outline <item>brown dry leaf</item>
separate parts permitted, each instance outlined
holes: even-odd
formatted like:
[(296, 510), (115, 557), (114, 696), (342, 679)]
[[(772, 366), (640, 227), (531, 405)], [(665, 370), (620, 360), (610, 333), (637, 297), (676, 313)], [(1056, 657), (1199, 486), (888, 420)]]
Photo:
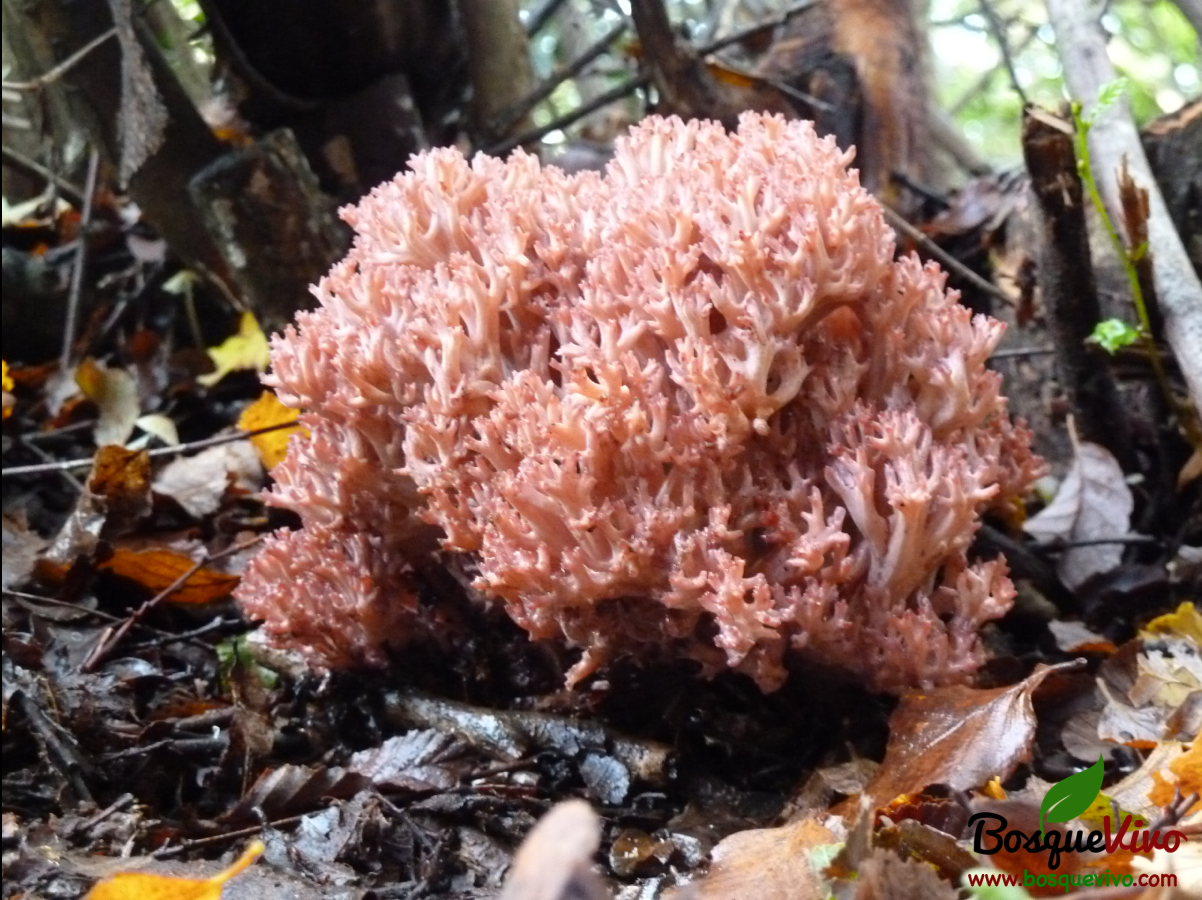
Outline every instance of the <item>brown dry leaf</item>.
[(94, 458), (92, 471), (87, 484), (88, 491), (104, 500), (106, 519), (104, 534), (109, 537), (128, 532), (150, 513), (152, 506), (149, 481), (150, 469), (149, 455), (144, 451), (132, 451), (117, 445), (107, 445), (99, 448)]
[(377, 747), (353, 753), (347, 764), (347, 771), (365, 776), (378, 788), (425, 791), (432, 790), (450, 790), (457, 786), (464, 771), (464, 764), (455, 765), (453, 761), (462, 755), (465, 746), (456, 738), (447, 733), (430, 729), (411, 731), (404, 735), (391, 737)]
[(92, 556), (101, 537), (110, 539), (129, 532), (152, 510), (149, 486), (150, 461), (146, 451), (132, 451), (116, 445), (108, 445), (100, 448), (94, 456), (92, 472), (74, 510), (59, 532), (45, 556), (46, 562), (52, 567), (68, 567), (78, 558)]
[[(811, 817), (777, 828), (746, 830), (730, 835), (713, 848), (712, 861), (708, 874), (686, 887), (691, 900), (743, 900), (753, 897), (757, 900), (822, 900), (830, 894), (820, 871), (824, 864), (811, 855), (814, 850), (840, 842), (836, 835)], [(686, 896), (682, 890), (672, 895), (677, 898)]]
[(81, 363), (75, 373), (75, 381), (84, 394), (97, 405), (99, 415), (93, 434), (96, 444), (101, 446), (110, 444), (123, 445), (130, 439), (140, 414), (140, 403), (135, 379), (123, 369), (109, 368), (89, 358)]
[(228, 488), (249, 492), (255, 491), (260, 487), (263, 475), (262, 467), (254, 449), (243, 442), (234, 442), (208, 448), (192, 456), (176, 459), (163, 468), (153, 484), (154, 493), (173, 499), (190, 515), (198, 519), (217, 512)]
[(30, 579), (37, 559), (46, 546), (47, 541), (31, 530), (23, 517), (4, 515), (3, 519), (2, 532), (2, 574), (0, 574), (0, 585), (5, 590), (20, 587)]
[(607, 900), (609, 893), (591, 867), (591, 858), (600, 845), (601, 820), (584, 800), (569, 800), (556, 805), (531, 830), (515, 855), (500, 895), (501, 900)]
[[(1023, 525), (1024, 530), (1037, 540), (1079, 542), (1128, 536), (1134, 502), (1121, 468), (1109, 451), (1099, 445), (1077, 441), (1075, 431), (1071, 431), (1075, 452), (1070, 469), (1052, 502)], [(1063, 582), (1070, 588), (1076, 588), (1092, 576), (1113, 570), (1121, 561), (1123, 545), (1118, 543), (1067, 547), (1060, 556), (1058, 571)]]
[(86, 895), (85, 900), (220, 900), (224, 884), (251, 865), (263, 851), (263, 844), (256, 840), (251, 843), (241, 857), (224, 871), (208, 879), (189, 879), (142, 873), (122, 873), (100, 882)]
[[(262, 395), (244, 410), (237, 423), (239, 429), (249, 432), (298, 420), (301, 411), (284, 406), (272, 391), (264, 391)], [(307, 434), (307, 429), (298, 426), (294, 428), (283, 428), (267, 433), (254, 435), (250, 439), (260, 456), (263, 466), (269, 470), (285, 459), (289, 441), (292, 435), (299, 432)]]
[(1104, 661), (1099, 670), (1097, 684), (1103, 700), (1097, 731), (1100, 739), (1142, 748), (1151, 748), (1163, 740), (1192, 740), (1202, 728), (1202, 652), (1197, 641), (1184, 634), (1153, 634), (1134, 639), (1123, 645), (1115, 655)]
[(265, 816), (271, 819), (312, 811), (326, 798), (343, 800), (351, 798), (371, 783), (369, 777), (342, 768), (325, 766), (313, 767), (295, 764), (287, 764), (263, 773), (251, 788), (235, 806), (221, 817), (228, 822)]
[(1019, 763), (1030, 757), (1036, 724), (1031, 698), (1034, 691), (1050, 673), (1074, 666), (1075, 662), (1053, 666), (1040, 666), (1025, 680), (1011, 687), (983, 690), (959, 686), (905, 695), (890, 719), (890, 737), (882, 767), (864, 791), (880, 805), (904, 794), (913, 794), (932, 784), (945, 784), (960, 791), (978, 788), (996, 777), (1006, 778)]
[(852, 900), (955, 900), (959, 895), (950, 883), (940, 877), (933, 866), (914, 858), (903, 859), (892, 850), (878, 847), (863, 861), (854, 882), (855, 890)]
[(1155, 802), (1167, 799), (1171, 803), (1176, 776), (1170, 769), (1171, 764), (1186, 753), (1186, 745), (1175, 741), (1163, 741), (1154, 748), (1139, 768), (1105, 790), (1104, 794), (1120, 809), (1146, 821), (1154, 821), (1159, 817), (1160, 811), (1167, 803)]
[[(194, 567), (197, 563), (188, 556), (170, 550), (162, 549), (139, 551), (121, 548), (116, 550), (110, 558), (99, 565), (100, 569), (136, 582), (155, 595), (161, 592)], [(194, 573), (165, 600), (179, 604), (203, 604), (228, 596), (239, 581), (239, 577), (203, 567)]]

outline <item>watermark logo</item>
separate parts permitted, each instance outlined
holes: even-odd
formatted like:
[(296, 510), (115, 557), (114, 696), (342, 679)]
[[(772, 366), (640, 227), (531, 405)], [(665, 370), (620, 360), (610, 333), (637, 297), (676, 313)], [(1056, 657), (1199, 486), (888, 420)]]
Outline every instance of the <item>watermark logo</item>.
[(1103, 776), (1103, 761), (1101, 755), (1094, 765), (1059, 782), (1048, 791), (1041, 804), (1037, 830), (1031, 833), (1009, 828), (1006, 818), (994, 813), (978, 813), (969, 818), (968, 826), (973, 829), (973, 852), (989, 856), (1004, 850), (1011, 853), (1023, 850), (1029, 853), (1048, 852), (1048, 867), (1055, 872), (1064, 853), (1113, 853), (1121, 849), (1142, 853), (1158, 849), (1174, 853), (1186, 839), (1186, 834), (1176, 830), (1161, 831), (1144, 828), (1142, 820), (1132, 826), (1133, 816), (1125, 815), (1115, 831), (1110, 814), (1103, 816), (1103, 830), (1048, 829), (1048, 825), (1069, 822), (1089, 810), (1100, 793)]

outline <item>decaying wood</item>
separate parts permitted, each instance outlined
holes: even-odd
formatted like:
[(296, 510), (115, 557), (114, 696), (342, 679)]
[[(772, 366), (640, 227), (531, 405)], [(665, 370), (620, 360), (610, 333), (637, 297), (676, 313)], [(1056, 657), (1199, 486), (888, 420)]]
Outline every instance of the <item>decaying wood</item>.
[[(1089, 133), (1091, 165), (1105, 204), (1114, 222), (1121, 222), (1121, 204), (1117, 180), (1121, 161), (1126, 157), (1134, 182), (1148, 191), (1148, 235), (1157, 295), (1164, 320), (1164, 333), (1175, 354), (1195, 407), (1202, 411), (1202, 285), (1171, 218), (1164, 199), (1154, 179), (1126, 102), (1122, 100), (1098, 116)], [(1117, 75), (1106, 54), (1106, 37), (1099, 21), (1102, 5), (1096, 0), (1046, 0), (1050, 19), (1054, 28), (1070, 95), (1088, 108), (1095, 102), (1102, 87), (1113, 81)]]
[(1085, 439), (1106, 446), (1128, 470), (1135, 464), (1126, 420), (1110, 370), (1089, 354), (1086, 342), (1095, 324), (1102, 318), (1090, 253), (1083, 186), (1076, 167), (1071, 126), (1037, 111), (1029, 111), (1024, 120), (1022, 138), (1023, 151), (1037, 205), (1037, 219), (1043, 231), (1043, 242), (1038, 246), (1037, 275), (1050, 332), (1056, 347), (1057, 373)]
[(346, 249), (348, 238), (336, 221), (328, 198), (322, 193), (293, 134), (282, 128), (243, 150), (230, 152), (191, 179), (188, 189), (224, 257), (229, 272), (265, 329), (276, 330), (292, 320), (297, 310), (310, 304), (309, 285), (317, 282)]
[(1171, 217), (1182, 239), (1192, 263), (1197, 270), (1202, 271), (1202, 148), (1202, 96), (1173, 113), (1161, 117), (1148, 124), (1142, 135), (1144, 148)]

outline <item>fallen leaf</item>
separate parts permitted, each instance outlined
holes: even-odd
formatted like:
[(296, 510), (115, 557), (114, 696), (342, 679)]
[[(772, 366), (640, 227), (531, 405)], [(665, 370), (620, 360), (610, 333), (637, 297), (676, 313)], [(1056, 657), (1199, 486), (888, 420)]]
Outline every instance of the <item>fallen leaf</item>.
[(1151, 636), (1162, 635), (1168, 637), (1182, 637), (1196, 642), (1202, 646), (1202, 615), (1197, 610), (1193, 602), (1182, 602), (1174, 612), (1164, 614), (1148, 622), (1141, 631), (1142, 636)]
[[(854, 880), (853, 900), (956, 900), (958, 893), (924, 857), (908, 854), (901, 856), (892, 848), (879, 846), (861, 863)], [(968, 871), (967, 866), (957, 873)]]
[(157, 438), (165, 444), (172, 446), (180, 444), (177, 428), (173, 420), (163, 414), (151, 414), (139, 417), (135, 422), (135, 426), (145, 432)]
[(60, 530), (46, 554), (46, 559), (50, 564), (61, 567), (71, 565), (77, 558), (92, 556), (100, 538), (110, 539), (130, 532), (152, 509), (149, 485), (150, 460), (147, 452), (130, 450), (118, 445), (107, 445), (99, 448), (94, 456), (92, 472), (70, 516)]
[(402, 789), (422, 791), (437, 790), (450, 790), (459, 784), (462, 766), (451, 766), (446, 764), (463, 753), (464, 745), (452, 735), (434, 730), (417, 730), (387, 739), (380, 746), (351, 754), (346, 771), (364, 776), (376, 787), (382, 789)]
[(591, 858), (600, 845), (601, 820), (584, 800), (570, 800), (558, 804), (539, 820), (523, 842), (515, 855), (500, 895), (500, 900), (604, 900), (610, 895), (591, 867)]
[(99, 416), (92, 435), (97, 445), (124, 445), (132, 434), (140, 414), (140, 403), (135, 379), (123, 369), (110, 368), (89, 358), (84, 360), (75, 371), (75, 381), (85, 396), (97, 405)]
[(0, 361), (0, 387), (2, 387), (3, 407), (3, 418), (6, 419), (11, 415), (12, 409), (15, 403), (15, 399), (11, 392), (14, 387), (14, 383), (9, 374), (8, 365), (6, 361)]
[(212, 387), (233, 370), (249, 370), (265, 371), (270, 362), (270, 350), (266, 336), (250, 311), (242, 313), (238, 332), (218, 346), (209, 349), (208, 353), (215, 367), (215, 371), (197, 378), (198, 383), (206, 387)]
[(1098, 688), (1104, 700), (1097, 726), (1097, 734), (1101, 739), (1140, 748), (1151, 748), (1163, 740), (1191, 740), (1202, 728), (1202, 653), (1197, 642), (1187, 636), (1153, 636), (1135, 639), (1123, 645), (1116, 654), (1103, 662), (1098, 671)]
[(86, 895), (85, 900), (219, 900), (225, 883), (249, 867), (263, 852), (263, 844), (257, 840), (252, 842), (237, 861), (224, 871), (210, 878), (201, 880), (140, 873), (121, 873), (99, 883)]
[(262, 816), (272, 819), (312, 811), (325, 798), (344, 800), (352, 797), (371, 783), (369, 778), (341, 767), (325, 766), (312, 767), (296, 764), (286, 764), (262, 774), (235, 806), (221, 817), (225, 821), (255, 820)]
[(838, 837), (814, 818), (806, 818), (777, 828), (746, 830), (729, 835), (713, 848), (709, 873), (671, 896), (681, 898), (688, 896), (692, 900), (745, 900), (751, 896), (759, 900), (820, 900), (830, 895), (821, 872), (827, 861), (824, 854), (814, 852), (840, 843)]
[(263, 470), (255, 450), (241, 440), (208, 448), (192, 456), (175, 459), (163, 469), (153, 483), (154, 493), (174, 499), (190, 516), (200, 519), (217, 511), (228, 489), (233, 488), (249, 493), (259, 489), (263, 475)]
[[(1099, 445), (1078, 441), (1072, 431), (1075, 453), (1071, 466), (1053, 501), (1035, 516), (1027, 520), (1023, 527), (1028, 534), (1040, 541), (1061, 540), (1072, 543), (1128, 536), (1134, 502), (1121, 468), (1109, 451)], [(1094, 575), (1110, 571), (1121, 563), (1123, 545), (1118, 542), (1066, 547), (1061, 553), (1057, 568), (1063, 582), (1070, 588), (1076, 588)]]
[(1048, 622), (1048, 629), (1052, 634), (1058, 648), (1065, 653), (1075, 654), (1092, 653), (1109, 654), (1115, 652), (1115, 645), (1104, 637), (1092, 631), (1080, 621), (1056, 619)]
[[(297, 421), (301, 411), (284, 406), (272, 391), (264, 391), (261, 396), (244, 410), (236, 424), (241, 430), (250, 432), (269, 427)], [(250, 439), (260, 456), (263, 466), (270, 471), (285, 458), (290, 437), (298, 432), (307, 434), (307, 429), (298, 426), (293, 428), (283, 428), (262, 434), (253, 435)]]
[[(98, 565), (100, 569), (136, 582), (155, 595), (171, 585), (195, 566), (196, 562), (189, 557), (171, 550), (161, 549), (141, 551), (119, 548), (110, 557)], [(239, 581), (238, 577), (202, 567), (194, 573), (165, 600), (178, 604), (203, 604), (228, 596)]]
[(2, 574), (0, 574), (0, 586), (6, 590), (20, 587), (30, 580), (38, 557), (47, 545), (47, 541), (29, 529), (27, 522), (22, 518), (7, 515), (3, 517), (2, 534)]
[[(1158, 817), (1162, 808), (1172, 801), (1178, 777), (1171, 769), (1172, 764), (1186, 753), (1186, 745), (1176, 741), (1163, 741), (1153, 749), (1140, 767), (1127, 775), (1120, 781), (1106, 789), (1105, 794), (1120, 810), (1147, 821), (1153, 821)], [(1202, 771), (1197, 780), (1202, 783)], [(1097, 819), (1097, 828), (1102, 823)], [(1195, 789), (1202, 790), (1201, 784)]]
[(901, 795), (917, 793), (931, 784), (945, 784), (960, 791), (978, 788), (996, 777), (1006, 778), (1019, 763), (1029, 759), (1035, 735), (1036, 724), (1031, 695), (1049, 674), (1076, 664), (1068, 663), (1055, 666), (1038, 666), (1030, 677), (1010, 687), (984, 690), (958, 686), (905, 695), (890, 719), (890, 738), (880, 770), (864, 790), (877, 804), (884, 804)]
[[(1148, 801), (1158, 810), (1169, 807), (1178, 795), (1185, 797), (1192, 795), (1202, 795), (1202, 740), (1197, 739), (1185, 750), (1184, 745), (1176, 744), (1184, 751), (1172, 756), (1167, 763), (1151, 773), (1152, 788), (1147, 792)], [(1198, 799), (1187, 811), (1186, 815), (1202, 814), (1202, 799)]]

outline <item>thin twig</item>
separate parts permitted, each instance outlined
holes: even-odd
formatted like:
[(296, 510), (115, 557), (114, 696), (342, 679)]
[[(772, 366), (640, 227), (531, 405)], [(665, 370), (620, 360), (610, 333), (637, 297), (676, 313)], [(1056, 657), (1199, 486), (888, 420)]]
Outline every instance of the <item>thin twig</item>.
[[(147, 451), (149, 457), (154, 458), (175, 456), (246, 439), (286, 428), (297, 427), (297, 422), (284, 422), (254, 430), (217, 436), (168, 447), (155, 448)], [(88, 457), (52, 463), (10, 467), (0, 470), (0, 478), (44, 474), (72, 469), (89, 468), (93, 463), (93, 458)]]
[(4, 162), (27, 175), (41, 179), (54, 186), (62, 197), (78, 209), (84, 205), (84, 196), (83, 191), (67, 179), (34, 160), (7, 146), (3, 146), (2, 151)]
[(79, 223), (78, 242), (70, 286), (63, 336), (63, 342), (60, 360), (60, 367), (64, 372), (70, 368), (87, 257), (88, 233), (91, 223), (99, 166), (99, 154), (94, 146), (90, 151), (85, 189)]
[(998, 44), (1003, 61), (1008, 73), (1012, 87), (1019, 97), (1024, 107), (1028, 106), (1028, 99), (1019, 82), (1013, 56), (1005, 30), (1004, 24), (993, 7), (990, 0), (978, 0), (979, 8), (987, 20), (994, 37)]
[(1021, 347), (1019, 348), (1004, 349), (996, 351), (990, 355), (989, 359), (1002, 359), (1022, 357), (1042, 355), (1051, 355), (1056, 353), (1055, 347)]
[(160, 859), (179, 854), (200, 847), (223, 843), (243, 837), (257, 835), (267, 828), (274, 828), (297, 823), (311, 813), (303, 813), (217, 835), (188, 840), (174, 846), (161, 848), (150, 854), (153, 858)]
[[(122, 621), (121, 617), (96, 609), (89, 609), (70, 602), (6, 588), (2, 592), (4, 596), (74, 611), (81, 615), (116, 624)], [(137, 628), (157, 636), (157, 643), (166, 643), (182, 640), (197, 648), (212, 651), (211, 646), (197, 639), (191, 632), (175, 634), (144, 623), (138, 623)], [(36, 610), (28, 610), (34, 615), (38, 615)]]
[(540, 140), (552, 132), (566, 128), (601, 108), (624, 98), (635, 91), (650, 84), (650, 77), (641, 75), (630, 79), (601, 94), (574, 110), (558, 117), (543, 125), (489, 147), (485, 153), (494, 156), (503, 156), (517, 147)]
[(563, 4), (564, 0), (546, 0), (532, 12), (524, 26), (527, 36), (532, 37), (540, 31), (553, 16), (559, 7)]
[[(599, 95), (580, 107), (536, 128), (487, 148), (485, 152), (494, 156), (502, 156), (519, 146), (538, 141), (552, 132), (566, 128), (601, 108), (624, 98), (635, 91), (648, 86), (651, 82), (650, 75), (638, 75)], [(701, 47), (697, 52), (703, 56), (717, 52), (761, 32), (779, 27), (815, 4), (815, 0), (803, 0), (767, 20), (747, 27)]]
[(55, 81), (84, 59), (89, 54), (103, 43), (117, 34), (117, 28), (113, 27), (90, 41), (77, 51), (42, 75), (29, 80), (16, 82), (2, 81), (2, 88), (21, 91), (37, 90)]
[(505, 133), (516, 123), (523, 119), (531, 110), (548, 97), (564, 82), (575, 77), (603, 53), (626, 32), (629, 23), (621, 22), (586, 50), (579, 58), (557, 70), (514, 106), (499, 116), (500, 122), (499, 126), (494, 126), (494, 133)]
[(1160, 544), (1159, 539), (1153, 536), (1133, 534), (1129, 535), (1091, 539), (1073, 540), (1055, 539), (1039, 542), (1033, 542), (1027, 545), (1034, 551), (1058, 551), (1072, 548), (1105, 545), (1134, 545), (1138, 546)]
[(114, 629), (106, 629), (96, 646), (82, 664), (81, 671), (90, 673), (106, 658), (135, 625), (139, 624), (141, 619), (159, 604), (182, 587), (207, 564), (242, 551), (263, 540), (266, 535), (258, 535), (252, 539), (233, 545), (213, 555), (206, 554), (168, 586), (145, 602), (126, 617), (121, 624)]
[[(221, 630), (227, 627), (237, 626), (246, 627), (239, 619), (226, 619), (219, 616), (212, 621), (204, 625), (193, 629), (175, 634), (165, 633), (154, 639), (131, 645), (126, 649), (130, 652), (139, 651), (163, 646), (167, 644), (184, 641), (192, 643), (198, 643), (194, 640), (210, 632)], [(209, 646), (199, 642), (203, 646)]]
[[(31, 453), (49, 464), (54, 464), (52, 457), (42, 448), (23, 439), (18, 439), (22, 446)], [(85, 488), (82, 482), (67, 470), (61, 470), (59, 473), (63, 480), (76, 492), (82, 494)]]
[[(998, 65), (988, 69), (979, 75), (973, 83), (962, 93), (958, 99), (951, 103), (947, 109), (948, 115), (955, 117), (990, 83), (998, 70), (1003, 65)], [(1022, 38), (1017, 42), (1014, 50), (1015, 54), (1023, 52), (1033, 41), (1037, 34), (1037, 29), (1028, 26)]]
[(984, 293), (1007, 304), (1011, 302), (1009, 297), (1000, 289), (970, 269), (930, 239), (905, 219), (887, 206), (882, 206), (885, 218), (894, 229), (901, 232), (916, 243), (932, 257)]

